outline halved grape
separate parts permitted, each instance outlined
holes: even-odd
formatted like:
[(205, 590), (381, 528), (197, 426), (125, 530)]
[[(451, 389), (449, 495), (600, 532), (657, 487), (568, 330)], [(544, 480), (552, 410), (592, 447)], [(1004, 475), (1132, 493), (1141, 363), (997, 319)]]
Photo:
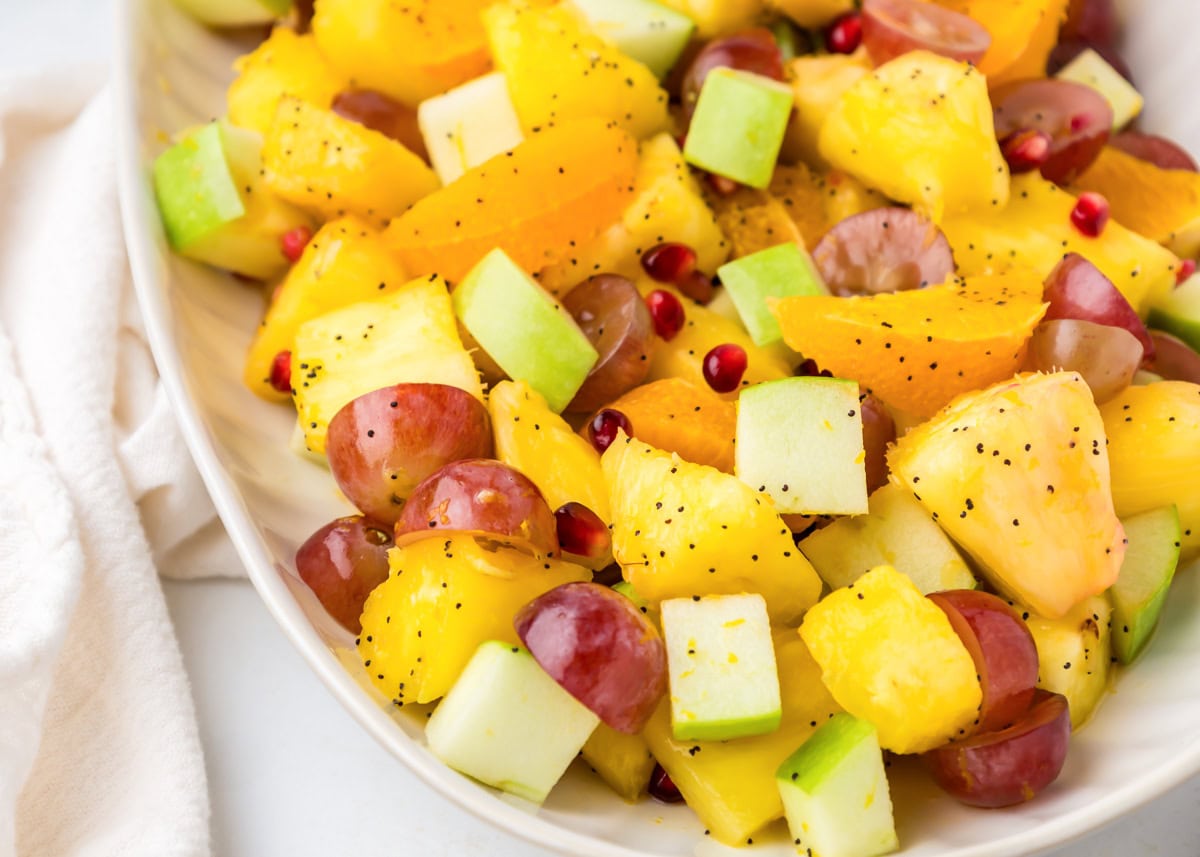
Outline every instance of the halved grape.
[(572, 412), (590, 412), (615, 399), (644, 380), (649, 370), (649, 356), (654, 344), (655, 333), (652, 317), (636, 286), (626, 278), (613, 274), (603, 274), (592, 277), (576, 286), (561, 301), (600, 355), (567, 409)]
[(1030, 339), (1024, 368), (1031, 371), (1076, 371), (1087, 381), (1097, 405), (1106, 402), (1128, 387), (1142, 362), (1144, 353), (1143, 345), (1125, 329), (1076, 319), (1058, 319), (1040, 322)]
[(913, 50), (926, 50), (955, 60), (978, 63), (991, 45), (991, 36), (984, 27), (968, 16), (925, 0), (865, 0), (862, 6), (863, 20), (863, 43), (876, 66)]
[(1081, 40), (1097, 45), (1106, 46), (1114, 46), (1118, 33), (1118, 23), (1113, 0), (1070, 0), (1067, 19), (1060, 30), (1060, 39)]
[(892, 417), (881, 400), (869, 393), (860, 394), (860, 412), (863, 425), (866, 476), (868, 493), (887, 484), (889, 471), (886, 459), (887, 448), (897, 439), (896, 427)]
[(1197, 172), (1200, 168), (1190, 154), (1181, 147), (1165, 137), (1133, 131), (1123, 131), (1110, 139), (1110, 145), (1138, 159), (1152, 163), (1163, 169), (1183, 170)]
[(1108, 140), (1113, 122), (1113, 111), (1107, 100), (1091, 87), (1068, 81), (1052, 79), (1015, 81), (992, 90), (996, 136), (1002, 141), (1015, 134), (1032, 129), (1045, 132), (1051, 139), (1050, 154), (1040, 169), (1046, 179), (1059, 184), (1067, 184), (1084, 171), (1096, 158)]
[(380, 133), (400, 143), (423, 159), (428, 161), (428, 156), (414, 109), (375, 90), (356, 89), (343, 91), (335, 96), (331, 108), (334, 113)]
[(351, 632), (358, 633), (363, 605), (372, 589), (388, 578), (387, 552), (393, 545), (392, 537), (387, 528), (361, 516), (338, 518), (319, 529), (303, 543), (296, 553), (295, 560), (298, 574), (314, 593), (331, 616)]
[(942, 283), (955, 272), (955, 264), (950, 245), (940, 229), (928, 219), (906, 208), (883, 208), (865, 212), (846, 218), (830, 229), (814, 249), (813, 260), (831, 293), (840, 296), (865, 295), (914, 289)]
[(1066, 319), (1077, 319), (1098, 324), (1124, 328), (1142, 343), (1147, 360), (1154, 357), (1154, 344), (1141, 318), (1123, 295), (1099, 268), (1078, 253), (1069, 253), (1059, 262), (1046, 279), (1043, 296), (1049, 307), (1043, 320)]
[(1182, 340), (1161, 331), (1151, 330), (1150, 335), (1155, 344), (1155, 358), (1147, 363), (1147, 368), (1167, 380), (1177, 380), (1200, 384), (1200, 355)]
[(781, 81), (784, 79), (783, 58), (778, 44), (770, 30), (759, 26), (713, 40), (702, 48), (689, 65), (682, 79), (680, 90), (684, 115), (689, 121), (708, 73), (717, 67), (727, 67), (750, 72)]

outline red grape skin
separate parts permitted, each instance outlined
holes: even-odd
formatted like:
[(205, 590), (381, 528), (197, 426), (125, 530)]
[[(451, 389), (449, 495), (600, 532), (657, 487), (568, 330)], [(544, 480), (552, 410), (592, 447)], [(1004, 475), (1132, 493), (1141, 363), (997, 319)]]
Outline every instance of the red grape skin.
[(331, 108), (334, 113), (380, 133), (400, 143), (427, 162), (428, 156), (414, 109), (379, 92), (371, 90), (346, 90), (335, 96)]
[(1038, 689), (1031, 707), (1015, 725), (998, 732), (980, 733), (964, 741), (952, 743), (923, 754), (923, 761), (940, 787), (961, 802), (975, 807), (996, 808), (1027, 802), (1041, 792), (1058, 777), (1066, 758), (1071, 730), (1069, 708), (1065, 697)]
[(717, 67), (727, 67), (750, 72), (781, 81), (784, 79), (783, 59), (778, 44), (769, 29), (757, 27), (712, 40), (698, 53), (687, 68), (681, 83), (681, 98), (685, 116), (689, 121), (708, 73)]
[(563, 306), (572, 316), (599, 354), (599, 358), (567, 408), (571, 412), (590, 412), (615, 399), (644, 380), (650, 368), (649, 358), (654, 345), (655, 333), (651, 314), (635, 285), (626, 278), (612, 274), (602, 274), (591, 278), (576, 286), (562, 299)]
[(832, 294), (839, 296), (867, 295), (911, 289), (943, 283), (955, 270), (955, 262), (947, 239), (935, 224), (909, 209), (886, 208), (868, 211), (846, 218), (830, 229), (813, 250), (813, 260)]
[(486, 408), (475, 398), (459, 388), (436, 384), (404, 383), (370, 392), (350, 402), (337, 413), (329, 425), (326, 452), (332, 474), (346, 497), (363, 512), (383, 523), (394, 524), (400, 516), (407, 498), (420, 481), (451, 461), (492, 456), (493, 442), (490, 421)]
[(1060, 30), (1060, 38), (1082, 40), (1097, 46), (1109, 47), (1114, 45), (1118, 34), (1118, 23), (1113, 0), (1070, 0), (1067, 19)]
[(398, 546), (429, 537), (442, 537), (451, 532), (465, 532), (515, 547), (536, 555), (557, 556), (559, 552), (555, 517), (537, 486), (519, 471), (498, 461), (483, 459), (469, 459), (450, 463), (433, 474), (415, 488), (394, 528)]
[(546, 672), (611, 728), (630, 734), (639, 732), (653, 713), (667, 686), (666, 650), (658, 631), (627, 597), (596, 583), (580, 582), (558, 586), (526, 605), (514, 618), (514, 626), (523, 643)]
[(1024, 368), (1028, 371), (1074, 371), (1079, 373), (1088, 385), (1097, 404), (1103, 404), (1128, 387), (1144, 359), (1144, 348), (1127, 329), (1074, 319), (1057, 319), (1041, 322), (1031, 336)]
[(1149, 360), (1154, 357), (1154, 344), (1139, 315), (1115, 286), (1094, 264), (1079, 254), (1071, 252), (1061, 260), (1046, 278), (1043, 298), (1050, 305), (1043, 320), (1066, 319), (1077, 319), (1125, 329), (1141, 342)]
[(929, 598), (945, 613), (974, 660), (981, 681), (983, 696), (977, 732), (990, 732), (1005, 728), (1016, 722), (1032, 703), (1037, 682), (1039, 665), (1036, 644), (1020, 614), (1004, 600), (985, 592), (974, 590), (954, 590), (931, 594)]
[(1021, 80), (1001, 85), (992, 91), (996, 136), (1001, 141), (1017, 133), (1032, 129), (1045, 132), (1051, 139), (1050, 153), (1040, 169), (1044, 178), (1059, 184), (1068, 184), (1085, 170), (1098, 156), (1109, 138), (1113, 120), (1112, 108), (1103, 96), (1088, 86), (1056, 79)]
[(320, 528), (301, 545), (295, 557), (298, 574), (314, 593), (331, 616), (351, 632), (357, 633), (361, 630), (360, 617), (364, 603), (371, 590), (388, 578), (387, 552), (393, 545), (391, 536), (386, 527), (360, 516), (338, 518)]
[(864, 393), (860, 395), (860, 412), (863, 424), (866, 475), (868, 492), (872, 492), (888, 483), (888, 468), (886, 456), (888, 446), (896, 440), (896, 428), (893, 418), (881, 401), (872, 394)]
[(1200, 355), (1184, 342), (1169, 334), (1153, 329), (1149, 334), (1155, 343), (1155, 359), (1147, 364), (1147, 368), (1167, 380), (1177, 380), (1200, 384)]
[(862, 41), (876, 66), (914, 50), (926, 50), (952, 59), (978, 64), (991, 45), (991, 36), (985, 28), (968, 16), (924, 0), (864, 0), (862, 7)]
[(1132, 156), (1154, 164), (1163, 169), (1173, 170), (1200, 171), (1195, 161), (1188, 152), (1172, 141), (1164, 137), (1133, 131), (1124, 131), (1111, 138), (1110, 145)]

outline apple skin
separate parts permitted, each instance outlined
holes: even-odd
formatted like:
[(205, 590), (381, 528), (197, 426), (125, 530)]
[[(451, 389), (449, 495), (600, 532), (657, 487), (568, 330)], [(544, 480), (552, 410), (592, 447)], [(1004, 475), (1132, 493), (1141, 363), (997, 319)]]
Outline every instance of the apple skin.
[(1045, 281), (1044, 298), (1050, 305), (1043, 320), (1074, 319), (1123, 328), (1135, 336), (1144, 347), (1146, 360), (1154, 359), (1154, 344), (1143, 322), (1134, 309), (1114, 285), (1095, 265), (1076, 252), (1065, 255)]
[(1151, 330), (1150, 335), (1155, 344), (1155, 358), (1147, 364), (1146, 368), (1168, 380), (1177, 380), (1200, 384), (1200, 355), (1182, 340), (1176, 337), (1158, 330)]
[(1034, 697), (1038, 677), (1039, 661), (1034, 639), (1019, 613), (1005, 601), (992, 594), (977, 590), (952, 590), (927, 596), (945, 613), (974, 660), (982, 683), (983, 698), (977, 731), (983, 733), (1005, 728), (1017, 721), (1029, 707)]

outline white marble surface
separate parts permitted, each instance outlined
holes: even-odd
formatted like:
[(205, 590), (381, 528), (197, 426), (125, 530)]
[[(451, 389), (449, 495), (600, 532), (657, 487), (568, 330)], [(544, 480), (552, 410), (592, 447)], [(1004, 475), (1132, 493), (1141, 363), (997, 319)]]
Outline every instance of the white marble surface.
[[(499, 833), (428, 792), (392, 758), (379, 749), (337, 705), (282, 636), (247, 583), (167, 583), (165, 588), (196, 697), (212, 795), (215, 857), (328, 857), (332, 855), (390, 855), (544, 857), (547, 853)], [(111, 0), (0, 0), (0, 74), (77, 62), (102, 62), (109, 54)], [(1192, 857), (1200, 854), (1200, 781), (1196, 780), (1102, 831), (1052, 854), (1056, 857)]]

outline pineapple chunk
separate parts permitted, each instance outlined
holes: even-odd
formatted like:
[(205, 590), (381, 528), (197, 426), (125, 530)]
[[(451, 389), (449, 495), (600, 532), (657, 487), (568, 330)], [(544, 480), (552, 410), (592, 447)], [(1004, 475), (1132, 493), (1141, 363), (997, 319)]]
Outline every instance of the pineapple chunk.
[(924, 51), (914, 51), (893, 59), (853, 85), (835, 104), (820, 130), (820, 154), (830, 163), (894, 199), (917, 206), (939, 223), (945, 215), (1006, 205), (1009, 197), (1009, 172), (995, 138), (992, 109), (984, 76), (970, 66)]
[(872, 66), (865, 52), (851, 54), (825, 54), (797, 57), (788, 64), (789, 79), (793, 89), (795, 108), (780, 154), (785, 161), (800, 160), (813, 167), (828, 169), (831, 165), (820, 153), (819, 141), (822, 128), (834, 107), (847, 91), (871, 72)]
[(566, 5), (536, 6), (521, 0), (511, 0), (491, 6), (483, 15), (495, 65), (507, 78), (513, 104), (527, 132), (532, 132), (577, 118), (598, 117), (617, 123), (637, 138), (644, 138), (668, 128), (667, 96), (654, 73), (590, 31), (587, 20)]
[(269, 400), (282, 400), (287, 397), (273, 388), (269, 381), (270, 368), (275, 356), (282, 350), (292, 350), (295, 333), (301, 324), (336, 308), (379, 297), (404, 283), (404, 275), (399, 265), (381, 242), (377, 232), (357, 218), (348, 217), (327, 223), (313, 236), (301, 257), (290, 270), (273, 300), (249, 350), (243, 376), (244, 383), (256, 394)]
[(640, 734), (633, 735), (619, 732), (601, 722), (581, 750), (582, 757), (611, 788), (627, 802), (636, 803), (645, 792), (655, 765), (655, 759), (649, 748), (645, 738)]
[(1034, 273), (1039, 279), (1047, 277), (1064, 255), (1075, 251), (1089, 259), (1107, 276), (1137, 310), (1142, 311), (1173, 288), (1178, 261), (1172, 253), (1111, 220), (1097, 239), (1085, 236), (1071, 224), (1070, 214), (1076, 203), (1075, 197), (1034, 173), (1014, 177), (1009, 205), (945, 218), (941, 228), (950, 242), (962, 276), (1024, 268)]
[(785, 631), (774, 634), (775, 655), (779, 676), (782, 711), (781, 728), (770, 734), (726, 741), (678, 741), (673, 738), (669, 700), (664, 700), (645, 728), (643, 735), (651, 750), (697, 815), (718, 841), (731, 845), (742, 845), (767, 823), (783, 816), (783, 804), (773, 778), (778, 767), (816, 728), (842, 710), (821, 681), (820, 668), (795, 632)]
[(652, 602), (679, 597), (756, 592), (763, 596), (773, 621), (786, 623), (794, 621), (819, 598), (821, 583), (811, 565), (794, 546), (791, 535), (769, 500), (734, 477), (709, 467), (693, 464), (631, 438), (620, 437), (604, 454), (601, 461), (612, 504), (613, 553), (627, 579), (640, 596)]
[(354, 213), (379, 226), (440, 186), (436, 176), (421, 158), (391, 138), (325, 110), (292, 98), (282, 98), (263, 147), (266, 185), (281, 198), (328, 218)]
[(924, 752), (964, 735), (974, 723), (983, 697), (974, 661), (942, 610), (923, 596), (910, 579), (887, 565), (868, 572), (848, 587), (833, 592), (808, 612), (799, 633), (822, 670), (823, 681), (837, 701), (850, 713), (875, 725), (882, 748), (903, 754)]
[(324, 452), (328, 423), (345, 404), (368, 392), (402, 382), (439, 383), (457, 387), (483, 400), (479, 376), (458, 335), (447, 286), (441, 278), (431, 277), (412, 281), (384, 299), (354, 304), (325, 314), (303, 324), (296, 332), (292, 357), (292, 382), (295, 402), (310, 451)]
[(1035, 640), (1039, 659), (1038, 686), (1052, 692), (1061, 694), (1068, 699), (1072, 728), (1077, 730), (1096, 709), (1108, 688), (1110, 671), (1111, 605), (1106, 596), (1100, 595), (1085, 600), (1064, 616), (1057, 620), (1026, 614), (1026, 623)]
[(481, 643), (496, 639), (516, 646), (520, 642), (512, 625), (515, 614), (529, 601), (564, 583), (590, 579), (590, 573), (580, 566), (551, 559), (539, 560), (511, 548), (485, 549), (470, 535), (426, 538), (389, 551), (389, 578), (373, 590), (364, 605), (358, 649), (374, 685), (395, 705), (430, 702), (445, 695)]
[[(697, 35), (702, 39), (709, 39), (721, 35), (728, 34), (752, 25), (764, 13), (764, 0), (659, 0), (665, 4), (690, 17), (697, 24)], [(819, 0), (824, 4), (830, 0)]]
[(276, 27), (262, 44), (252, 52), (239, 58), (233, 66), (239, 75), (230, 86), (227, 94), (228, 116), (233, 124), (256, 131), (265, 136), (272, 125), (280, 99), (286, 96), (294, 97), (320, 108), (328, 108), (337, 94), (347, 86), (346, 80), (328, 65), (311, 35), (298, 35), (288, 27)]

